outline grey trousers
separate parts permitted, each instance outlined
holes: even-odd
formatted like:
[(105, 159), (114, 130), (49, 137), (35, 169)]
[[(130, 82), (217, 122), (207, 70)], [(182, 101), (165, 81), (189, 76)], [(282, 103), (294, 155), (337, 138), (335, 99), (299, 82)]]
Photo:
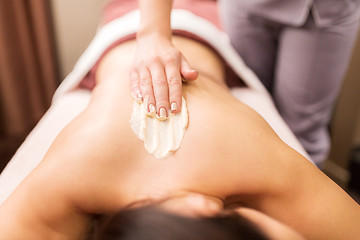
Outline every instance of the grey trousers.
[(330, 147), (330, 142), (328, 130), (328, 124), (330, 120), (335, 102), (342, 85), (342, 81), (346, 72), (356, 37), (359, 23), (354, 16), (339, 19), (334, 25), (325, 27), (317, 27), (311, 14), (304, 25), (298, 27), (270, 21), (237, 6), (238, 0), (220, 1), (220, 12), (224, 27), (230, 38), (232, 44), (247, 64), (256, 74), (271, 93), (281, 115), (308, 152), (314, 162), (319, 166), (327, 157)]

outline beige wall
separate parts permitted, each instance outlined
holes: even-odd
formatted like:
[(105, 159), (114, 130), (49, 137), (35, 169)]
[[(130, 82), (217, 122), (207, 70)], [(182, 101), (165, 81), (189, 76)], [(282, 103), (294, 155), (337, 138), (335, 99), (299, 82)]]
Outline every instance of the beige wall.
[(61, 74), (62, 79), (70, 72), (74, 64), (94, 36), (100, 16), (101, 8), (105, 1), (106, 0), (51, 0), (55, 29)]
[[(358, 110), (357, 122), (357, 126), (355, 134), (354, 143), (354, 144), (359, 145), (360, 145), (360, 106)], [(359, 90), (359, 95), (360, 93), (360, 88)], [(360, 79), (359, 80), (360, 82)]]
[(351, 62), (344, 83), (334, 114), (331, 125), (332, 148), (329, 160), (326, 165), (328, 172), (334, 179), (339, 181), (339, 183), (346, 184), (349, 177), (347, 171), (351, 149), (356, 143), (360, 143), (360, 38), (359, 36), (353, 53)]

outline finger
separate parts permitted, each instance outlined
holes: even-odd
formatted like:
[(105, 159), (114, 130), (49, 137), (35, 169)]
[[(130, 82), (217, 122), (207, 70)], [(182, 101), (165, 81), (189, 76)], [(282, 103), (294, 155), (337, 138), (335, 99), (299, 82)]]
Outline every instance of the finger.
[(186, 60), (184, 56), (182, 56), (181, 59), (181, 63), (180, 70), (181, 74), (183, 77), (185, 81), (191, 81), (196, 80), (198, 76), (198, 72), (192, 68), (191, 67), (187, 60)]
[(180, 73), (179, 69), (180, 65), (178, 61), (177, 63), (167, 64), (165, 70), (168, 84), (169, 92), (169, 97), (170, 109), (172, 113), (177, 113), (181, 110), (182, 96), (182, 82)]
[(138, 101), (142, 101), (142, 97), (140, 88), (139, 83), (139, 76), (135, 68), (132, 68), (130, 71), (130, 88), (131, 94), (134, 99)]
[(144, 67), (140, 68), (138, 68), (139, 82), (140, 89), (144, 100), (146, 100), (147, 105), (147, 109), (148, 113), (156, 113), (155, 102), (154, 94), (152, 84), (151, 75), (148, 68)]
[(165, 72), (163, 64), (159, 61), (154, 61), (150, 66), (149, 68), (152, 80), (153, 87), (155, 98), (157, 113), (160, 118), (166, 119), (168, 116), (169, 103), (168, 88)]

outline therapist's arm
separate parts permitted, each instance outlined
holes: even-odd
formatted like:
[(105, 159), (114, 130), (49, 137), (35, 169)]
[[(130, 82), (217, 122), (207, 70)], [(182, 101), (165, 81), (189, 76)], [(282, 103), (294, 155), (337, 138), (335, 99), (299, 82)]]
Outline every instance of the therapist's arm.
[(139, 5), (141, 16), (140, 28), (137, 34), (137, 49), (134, 62), (133, 67), (130, 73), (132, 94), (135, 98), (143, 100), (146, 96), (149, 96), (148, 103), (148, 109), (155, 111), (159, 116), (168, 115), (169, 110), (175, 113), (179, 112), (181, 108), (182, 86), (182, 78), (186, 81), (196, 80), (198, 73), (192, 69), (180, 52), (171, 42), (171, 37), (172, 33), (170, 25), (170, 18), (172, 6), (172, 0), (139, 0)]

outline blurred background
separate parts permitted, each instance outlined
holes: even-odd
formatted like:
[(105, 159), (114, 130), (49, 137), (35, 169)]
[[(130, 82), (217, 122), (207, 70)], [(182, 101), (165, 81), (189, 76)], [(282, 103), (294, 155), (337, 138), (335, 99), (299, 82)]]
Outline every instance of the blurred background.
[[(0, 0), (0, 173), (17, 149), (51, 104), (51, 98), (56, 88), (70, 71), (76, 61), (95, 35), (102, 7), (107, 0), (16, 0)], [(348, 71), (344, 81), (343, 88), (337, 103), (329, 129), (332, 137), (332, 148), (331, 153), (324, 166), (324, 172), (346, 189), (349, 185), (354, 190), (360, 192), (360, 39), (358, 39)]]

